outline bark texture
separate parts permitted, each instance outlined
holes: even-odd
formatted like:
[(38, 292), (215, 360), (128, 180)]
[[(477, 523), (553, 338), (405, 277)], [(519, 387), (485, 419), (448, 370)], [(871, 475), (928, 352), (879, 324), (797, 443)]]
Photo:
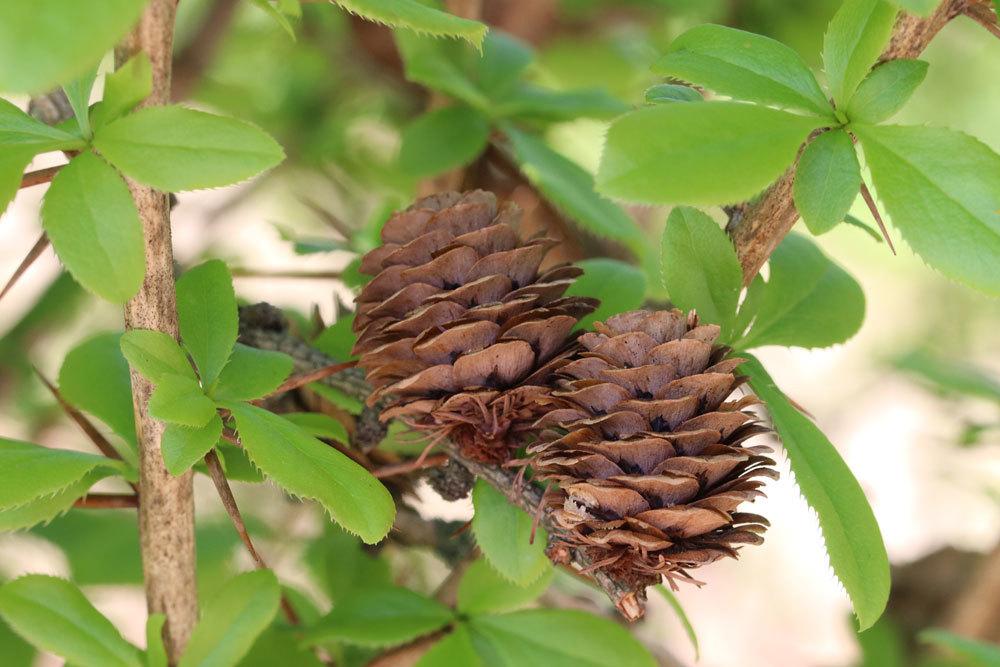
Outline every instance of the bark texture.
[[(195, 569), (194, 513), (191, 472), (175, 477), (166, 470), (159, 447), (165, 425), (148, 415), (148, 402), (154, 386), (132, 369), (131, 378), (139, 448), (140, 483), (139, 532), (148, 610), (165, 614), (164, 640), (171, 663), (175, 663), (185, 647), (198, 617)], [(140, 216), (144, 232), (146, 273), (141, 289), (124, 307), (125, 329), (143, 328), (160, 331), (177, 338), (179, 333), (175, 295), (168, 195), (126, 179)], [(170, 102), (171, 53), (176, 0), (151, 0), (135, 29), (116, 54), (119, 63), (141, 50), (150, 57), (153, 74), (153, 93), (141, 106), (163, 105)]]

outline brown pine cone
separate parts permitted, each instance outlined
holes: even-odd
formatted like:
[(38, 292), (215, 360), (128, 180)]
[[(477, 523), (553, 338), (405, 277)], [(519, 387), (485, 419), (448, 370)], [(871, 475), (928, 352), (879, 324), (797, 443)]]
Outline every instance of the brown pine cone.
[(374, 389), (370, 403), (390, 395), (394, 400), (382, 414), (383, 420), (397, 418), (436, 437), (448, 437), (461, 446), (464, 454), (479, 460), (499, 462), (509, 459), (521, 430), (529, 427), (541, 414), (548, 392), (546, 382), (552, 371), (567, 360), (574, 324), (597, 305), (594, 299), (562, 296), (581, 270), (564, 264), (541, 271), (539, 267), (554, 242), (546, 238), (521, 239), (517, 232), (520, 210), (510, 203), (498, 209), (495, 197), (488, 192), (449, 193), (424, 198), (391, 218), (382, 229), (383, 245), (363, 257), (361, 271), (375, 276), (359, 294), (354, 328), (359, 337), (355, 349)]
[(563, 403), (538, 421), (538, 428), (550, 427), (530, 449), (537, 478), (555, 481), (557, 490), (546, 495), (553, 519), (561, 529), (554, 537), (554, 553), (566, 553), (566, 548), (583, 549), (597, 566), (640, 586), (657, 583), (661, 576), (694, 582), (687, 571), (726, 556), (736, 557), (740, 544), (760, 544), (768, 521), (759, 515), (736, 511), (740, 505), (761, 496), (762, 478), (778, 478), (767, 446), (742, 447), (747, 438), (766, 431), (745, 408), (757, 402), (754, 396), (732, 397), (733, 393), (746, 379), (733, 374), (742, 359), (727, 358), (728, 349), (714, 344), (720, 329), (714, 325), (699, 325), (697, 315), (675, 311), (631, 311), (594, 324), (596, 332), (580, 335), (578, 355), (558, 370), (553, 395)]

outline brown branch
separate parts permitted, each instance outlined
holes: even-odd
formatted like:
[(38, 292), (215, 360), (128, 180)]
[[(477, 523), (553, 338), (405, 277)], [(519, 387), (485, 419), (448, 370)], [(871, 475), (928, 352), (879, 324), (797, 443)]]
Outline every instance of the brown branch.
[(965, 9), (965, 14), (978, 23), (996, 37), (1000, 38), (1000, 25), (998, 25), (998, 17), (995, 11), (990, 7), (984, 4), (973, 4)]
[(309, 372), (291, 377), (283, 383), (271, 393), (259, 400), (261, 401), (324, 379), (341, 372), (356, 367), (356, 362), (354, 361), (339, 363), (334, 363)]
[(204, 18), (186, 46), (174, 57), (172, 99), (178, 101), (188, 98), (191, 94), (215, 55), (233, 19), (240, 0), (215, 0), (208, 9)]
[[(174, 665), (180, 658), (198, 619), (192, 472), (174, 476), (166, 469), (161, 452), (161, 440), (165, 425), (148, 414), (148, 405), (154, 385), (132, 368), (130, 374), (139, 451), (139, 484), (142, 501), (139, 510), (140, 546), (148, 611), (166, 615), (163, 636), (169, 662)], [(125, 329), (151, 329), (178, 338), (178, 330), (168, 194), (125, 178), (143, 226), (146, 274), (139, 292), (124, 305)], [(146, 53), (152, 65), (152, 92), (139, 108), (168, 104), (171, 100), (170, 92), (173, 31), (177, 0), (149, 0), (136, 26), (116, 51), (117, 67), (137, 53)]]
[(129, 508), (137, 508), (139, 505), (139, 497), (134, 494), (106, 494), (98, 493), (96, 494), (88, 494), (76, 500), (73, 506), (74, 508), (89, 509), (106, 509)]
[(1000, 544), (992, 552), (984, 557), (969, 580), (955, 600), (949, 612), (950, 618), (947, 624), (948, 629), (961, 636), (989, 642), (1000, 642)]
[[(222, 503), (234, 526), (242, 542), (258, 569), (269, 569), (267, 565), (253, 544), (231, 489), (223, 471), (218, 456), (213, 448), (204, 457), (205, 462)], [(293, 625), (298, 625), (301, 621), (286, 595), (282, 594), (281, 599), (281, 607), (288, 621)]]
[[(795, 224), (799, 217), (794, 205), (792, 192), (795, 170), (794, 165), (754, 203), (737, 207), (731, 214), (727, 229), (736, 248), (743, 270), (744, 284), (748, 285), (780, 242)], [(945, 0), (931, 16), (924, 18), (901, 13), (894, 28), (889, 44), (881, 57), (881, 61), (915, 57), (923, 51), (938, 32), (951, 20), (975, 5), (985, 5), (985, 0)]]
[(401, 463), (386, 466), (373, 470), (372, 473), (375, 477), (380, 479), (400, 475), (408, 474), (420, 470), (442, 466), (446, 464), (449, 459), (449, 455), (441, 454), (439, 455), (429, 456), (421, 460), (418, 459)]
[(43, 232), (16, 269), (0, 292), (0, 300), (4, 297), (33, 263), (45, 250), (49, 245), (49, 241), (47, 235)]
[(57, 165), (26, 173), (22, 177), (19, 188), (25, 188), (37, 185), (51, 182), (57, 173), (62, 169), (64, 165)]

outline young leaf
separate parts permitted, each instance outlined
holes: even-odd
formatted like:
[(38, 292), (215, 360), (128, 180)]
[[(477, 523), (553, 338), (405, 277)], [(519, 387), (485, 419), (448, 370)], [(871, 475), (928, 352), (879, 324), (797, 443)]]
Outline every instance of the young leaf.
[(551, 583), (555, 570), (550, 568), (535, 581), (525, 586), (516, 586), (504, 578), (484, 559), (478, 559), (471, 564), (463, 575), (459, 585), (457, 597), (457, 607), (460, 612), (470, 615), (478, 615), (513, 611), (529, 604), (543, 594)]
[(476, 541), (487, 561), (504, 577), (518, 586), (527, 586), (544, 575), (552, 566), (545, 554), (547, 534), (540, 526), (536, 531), (534, 541), (529, 543), (533, 519), (527, 513), (509, 503), (503, 495), (483, 480), (477, 480), (472, 496), (475, 513), (472, 522), (472, 528)]
[(223, 442), (217, 442), (216, 451), (220, 458), (224, 472), (229, 480), (251, 483), (260, 483), (264, 481), (263, 475), (250, 461), (245, 451), (240, 447)]
[(488, 110), (490, 101), (470, 78), (462, 65), (465, 53), (458, 44), (418, 35), (408, 31), (397, 31), (394, 34), (397, 47), (403, 60), (405, 73), (407, 79), (451, 96), (481, 110)]
[(686, 310), (695, 309), (705, 322), (718, 324), (722, 329), (722, 340), (730, 340), (735, 320), (738, 300), (742, 285), (742, 271), (732, 243), (720, 226), (705, 213), (689, 207), (677, 207), (669, 215), (662, 239), (661, 265), (664, 284), (674, 305)]
[(421, 116), (403, 130), (398, 166), (408, 175), (417, 178), (428, 177), (467, 164), (482, 152), (486, 145), (489, 133), (488, 119), (480, 112), (467, 106), (455, 106), (433, 110)]
[(482, 616), (471, 619), (468, 624), (476, 650), (491, 667), (521, 667), (525, 665), (545, 665), (549, 667), (604, 667), (608, 665), (627, 665), (631, 667), (654, 667), (656, 662), (647, 650), (624, 628), (611, 620), (577, 610), (538, 609), (493, 616)]
[(0, 2), (0, 90), (12, 92), (41, 93), (81, 75), (115, 45), (134, 24), (146, 4), (146, 0), (106, 0), (82, 3), (77, 0), (42, 0), (30, 3)]
[(796, 115), (775, 109), (731, 102), (704, 102), (698, 103), (658, 105), (626, 114), (611, 124), (597, 177), (598, 190), (606, 195), (647, 203), (710, 205), (733, 202), (749, 198), (773, 181), (793, 162), (798, 148), (811, 131), (828, 123), (823, 119)]
[(181, 475), (203, 458), (219, 441), (223, 427), (222, 421), (218, 414), (213, 414), (207, 423), (200, 427), (190, 427), (173, 423), (167, 425), (163, 433), (161, 441), (161, 451), (167, 470), (174, 475)]
[(178, 319), (182, 343), (195, 361), (202, 383), (206, 390), (211, 391), (222, 370), (229, 360), (238, 335), (238, 310), (230, 272), (223, 261), (211, 260), (185, 272), (176, 282)]
[(142, 283), (145, 272), (145, 263), (142, 228), (133, 200), (124, 181), (109, 165), (92, 153), (84, 152), (72, 159), (54, 178), (45, 196), (41, 211), (43, 226), (60, 259), (75, 279), (90, 291), (113, 302), (123, 303), (137, 292)]
[(477, 654), (468, 631), (464, 625), (457, 623), (453, 630), (446, 636), (435, 644), (421, 658), (414, 667), (483, 667), (484, 663)]
[(645, 248), (645, 240), (635, 221), (624, 212), (618, 205), (595, 192), (593, 177), (581, 167), (553, 150), (537, 137), (505, 124), (502, 128), (510, 141), (517, 161), (521, 170), (531, 183), (541, 191), (556, 207), (589, 233), (620, 242), (639, 255)]
[(523, 84), (504, 94), (501, 99), (496, 101), (491, 109), (492, 114), (499, 118), (509, 117), (546, 122), (570, 121), (582, 118), (610, 119), (628, 110), (628, 106), (603, 89), (589, 89), (566, 91), (551, 90), (530, 84)]
[(106, 333), (93, 336), (73, 348), (65, 357), (59, 372), (58, 381), (60, 392), (65, 400), (75, 407), (96, 416), (134, 448), (136, 441), (134, 412), (128, 364), (122, 353), (120, 343), (121, 333)]
[(270, 0), (252, 0), (253, 4), (270, 16), (272, 20), (280, 26), (293, 41), (296, 39), (294, 28), (288, 18), (279, 7), (272, 4)]
[(121, 337), (120, 342), (122, 353), (131, 365), (141, 374), (155, 384), (160, 382), (163, 377), (170, 374), (183, 376), (195, 380), (196, 376), (187, 356), (171, 335), (162, 332), (142, 329), (127, 330)]
[(10, 203), (15, 197), (20, 187), (23, 173), (35, 155), (35, 148), (27, 147), (16, 148), (5, 146), (0, 153), (0, 216), (4, 213)]
[(140, 52), (134, 56), (113, 72), (106, 75), (104, 82), (103, 100), (92, 111), (92, 118), (95, 126), (101, 126), (127, 113), (148, 97), (152, 90), (152, 66), (147, 54)]
[(920, 632), (918, 637), (921, 642), (948, 648), (954, 653), (966, 660), (975, 667), (997, 667), (1000, 663), (1000, 646), (986, 642), (970, 639), (939, 628), (930, 628)]
[(72, 664), (82, 667), (141, 667), (139, 650), (124, 639), (110, 621), (98, 612), (75, 585), (62, 579), (41, 575), (28, 575), (4, 584), (0, 589), (0, 615), (15, 631), (37, 647), (62, 657)]
[[(82, 139), (63, 130), (45, 124), (33, 118), (7, 100), (0, 98), (0, 142), (5, 152), (17, 148), (29, 149), (36, 153), (58, 150), (71, 150), (83, 148), (86, 144)], [(8, 5), (6, 2), (0, 12), (5, 11)], [(18, 61), (23, 56), (17, 55)]]
[(88, 139), (92, 136), (89, 103), (91, 93), (97, 74), (99, 63), (88, 70), (80, 77), (62, 87), (73, 110), (76, 121), (82, 135)]
[(85, 495), (90, 488), (100, 480), (113, 475), (113, 469), (102, 466), (85, 473), (80, 479), (49, 495), (42, 496), (25, 504), (0, 510), (0, 533), (30, 528), (39, 524), (47, 523), (70, 510), (77, 499)]
[(646, 292), (646, 276), (643, 271), (629, 263), (607, 258), (594, 258), (578, 261), (577, 265), (584, 270), (584, 274), (575, 280), (566, 292), (566, 296), (584, 296), (600, 299), (600, 304), (594, 312), (582, 318), (576, 326), (581, 329), (588, 329), (594, 321), (602, 321), (613, 315), (640, 307)]
[(978, 397), (989, 400), (1000, 402), (1000, 381), (985, 369), (980, 369), (961, 360), (940, 358), (924, 350), (916, 349), (893, 360), (892, 364), (898, 369), (916, 375), (940, 391), (948, 393)]
[(720, 94), (770, 105), (802, 110), (825, 116), (832, 116), (832, 108), (810, 69), (794, 50), (780, 42), (764, 36), (720, 25), (705, 24), (694, 27), (673, 40), (666, 53), (653, 67), (653, 72), (674, 77), (711, 89)]
[(454, 616), (452, 611), (440, 603), (406, 588), (387, 587), (360, 590), (339, 601), (331, 613), (324, 617), (307, 635), (307, 641), (311, 643), (338, 641), (350, 644), (375, 647), (387, 647), (405, 643), (411, 640), (439, 629), (451, 622)]
[(387, 533), (392, 524), (395, 512), (394, 502), (386, 488), (365, 469), (339, 452), (308, 435), (297, 426), (279, 416), (257, 407), (241, 403), (224, 403), (235, 417), (242, 444), (253, 463), (290, 493), (318, 500), (340, 525), (370, 544), (380, 541)]
[(668, 603), (682, 625), (687, 636), (695, 651), (695, 661), (700, 660), (700, 651), (699, 644), (695, 630), (687, 615), (676, 596), (667, 586), (660, 584), (655, 587)]
[(478, 83), (483, 91), (494, 99), (500, 99), (521, 76), (524, 71), (531, 63), (534, 57), (532, 50), (528, 45), (508, 34), (492, 29), (484, 40), (482, 57), (475, 62)]
[(352, 330), (355, 314), (341, 311), (338, 315), (336, 321), (325, 329), (315, 338), (311, 342), (312, 346), (336, 360), (348, 360), (352, 358), (351, 351), (356, 341), (356, 337)]
[(829, 24), (824, 39), (822, 57), (832, 95), (838, 108), (846, 108), (858, 85), (865, 77), (889, 39), (897, 12), (893, 5), (882, 0), (845, 0)]
[(342, 600), (354, 591), (392, 586), (392, 575), (388, 561), (384, 557), (374, 556), (367, 552), (357, 537), (349, 534), (335, 524), (328, 523), (321, 538), (312, 542), (306, 549), (306, 562), (313, 576), (321, 588), (335, 604)]
[(162, 634), (162, 631), (166, 621), (166, 616), (161, 613), (155, 613), (148, 616), (146, 624), (146, 637), (147, 647), (145, 651), (145, 667), (168, 667), (168, 660)]
[(216, 400), (250, 400), (262, 397), (274, 391), (292, 372), (294, 365), (292, 358), (281, 352), (262, 350), (238, 343), (234, 346), (230, 359), (221, 372), (212, 395)]
[(274, 573), (269, 570), (256, 570), (238, 575), (226, 583), (215, 597), (206, 604), (180, 661), (178, 667), (228, 667), (237, 664), (272, 620), (279, 609), (281, 591)]
[(648, 103), (689, 102), (699, 102), (704, 100), (702, 94), (696, 89), (689, 86), (674, 84), (658, 84), (647, 89), (644, 94), (644, 99)]
[(861, 182), (860, 167), (851, 137), (844, 130), (834, 130), (820, 135), (808, 144), (799, 159), (793, 186), (793, 195), (796, 208), (809, 229), (815, 235), (823, 234), (844, 219), (859, 191)]
[(740, 354), (750, 359), (739, 368), (749, 376), (752, 389), (765, 403), (789, 459), (796, 481), (806, 500), (817, 513), (833, 570), (847, 591), (862, 630), (869, 628), (881, 615), (887, 602), (890, 585), (889, 563), (878, 525), (861, 487), (835, 448), (815, 424), (795, 408), (789, 400), (776, 386), (759, 361), (744, 352)]
[(907, 667), (907, 650), (904, 645), (902, 634), (899, 629), (888, 616), (883, 616), (870, 628), (864, 632), (858, 634), (857, 638), (861, 656), (861, 661), (858, 667)]
[(349, 435), (345, 427), (341, 422), (326, 414), (314, 412), (294, 412), (292, 413), (282, 413), (282, 417), (298, 426), (311, 435), (318, 438), (335, 440), (342, 443), (348, 443)]
[(1000, 214), (1000, 156), (974, 138), (956, 131), (929, 127), (875, 126), (858, 124), (852, 128), (860, 140), (878, 193), (894, 223), (912, 248), (930, 265), (950, 277), (989, 294), (1000, 295)]
[(846, 110), (848, 118), (855, 122), (875, 124), (886, 120), (898, 111), (905, 103), (924, 79), (928, 68), (928, 62), (918, 60), (895, 59), (876, 66), (861, 83)]
[(163, 376), (157, 384), (149, 400), (148, 406), (150, 415), (165, 422), (197, 428), (205, 426), (216, 414), (216, 407), (212, 400), (207, 397), (195, 379), (178, 375), (168, 374)]
[(814, 242), (802, 235), (791, 233), (779, 245), (770, 258), (770, 276), (767, 284), (757, 283), (751, 286), (744, 308), (752, 304), (756, 318), (751, 329), (738, 344), (743, 350), (766, 345), (800, 346), (805, 348), (824, 347), (846, 341), (860, 329), (865, 313), (865, 297), (860, 285), (845, 271), (821, 252)]
[(274, 139), (254, 125), (232, 118), (215, 115), (178, 106), (148, 107), (97, 128), (92, 145), (110, 162), (127, 175), (142, 183), (170, 192), (225, 186), (245, 180), (280, 163), (284, 157), (283, 150)]
[(125, 466), (119, 461), (102, 456), (64, 449), (53, 449), (26, 442), (4, 438), (0, 438), (0, 508), (16, 507), (32, 501), (43, 496), (55, 493), (76, 482), (94, 469), (105, 468), (113, 472), (124, 472)]
[(396, 28), (403, 28), (419, 33), (443, 37), (453, 37), (462, 39), (480, 49), (488, 29), (483, 23), (458, 17), (422, 4), (416, 0), (334, 0), (335, 3), (347, 11), (369, 20)]

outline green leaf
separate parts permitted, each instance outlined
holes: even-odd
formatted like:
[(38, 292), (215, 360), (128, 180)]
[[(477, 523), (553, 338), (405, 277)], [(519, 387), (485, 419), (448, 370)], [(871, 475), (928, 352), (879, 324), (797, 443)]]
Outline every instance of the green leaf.
[(648, 203), (710, 205), (734, 202), (750, 198), (778, 177), (793, 161), (800, 145), (812, 131), (828, 123), (822, 119), (801, 116), (769, 108), (731, 102), (703, 102), (696, 103), (659, 105), (638, 110), (616, 120), (609, 129), (597, 179), (598, 190), (610, 196)]
[(832, 115), (832, 109), (809, 67), (793, 49), (771, 38), (725, 26), (705, 24), (690, 29), (674, 39), (666, 53), (653, 67), (653, 71), (659, 74), (675, 77), (713, 90), (719, 94), (769, 105), (798, 109), (826, 116)]
[(99, 63), (84, 72), (82, 76), (63, 86), (64, 91), (73, 110), (76, 121), (82, 135), (88, 139), (92, 136), (89, 102), (92, 89), (97, 75)]
[(271, 622), (278, 610), (281, 596), (281, 591), (274, 573), (269, 570), (258, 570), (238, 575), (225, 584), (215, 597), (206, 604), (180, 661), (178, 667), (232, 667), (246, 654), (257, 638)]
[(167, 425), (162, 435), (161, 444), (162, 455), (167, 469), (173, 475), (181, 475), (203, 458), (219, 441), (223, 427), (221, 419), (215, 412), (205, 425), (200, 427), (190, 427), (173, 423)]
[(240, 403), (225, 403), (235, 418), (241, 441), (250, 459), (267, 475), (292, 494), (317, 499), (340, 525), (370, 544), (380, 541), (387, 533), (392, 524), (395, 512), (394, 502), (386, 488), (365, 469), (339, 452), (307, 434), (297, 426), (279, 416), (257, 407)]
[(311, 435), (318, 438), (335, 440), (342, 443), (349, 443), (349, 436), (345, 427), (341, 422), (326, 414), (313, 412), (295, 412), (291, 413), (282, 413), (282, 417), (296, 425)]
[(528, 45), (508, 34), (497, 30), (491, 30), (485, 37), (482, 57), (476, 61), (477, 80), (482, 90), (494, 99), (501, 99), (520, 78), (525, 69), (530, 65), (534, 57), (532, 50)]
[(544, 593), (552, 582), (554, 569), (550, 568), (538, 579), (525, 586), (512, 585), (510, 581), (504, 578), (484, 559), (478, 559), (471, 564), (463, 575), (459, 585), (457, 596), (457, 607), (460, 612), (470, 615), (478, 615), (513, 611), (528, 605)]
[(644, 249), (645, 241), (636, 223), (618, 205), (596, 193), (592, 176), (578, 165), (551, 149), (540, 138), (504, 124), (503, 130), (510, 140), (517, 161), (521, 170), (531, 183), (536, 187), (562, 212), (586, 231), (599, 237), (619, 241), (638, 254)]
[(595, 258), (575, 262), (584, 271), (583, 275), (576, 279), (566, 292), (567, 296), (585, 296), (599, 299), (601, 303), (596, 310), (579, 321), (577, 327), (581, 329), (588, 329), (594, 321), (602, 321), (615, 314), (639, 308), (642, 304), (646, 290), (646, 276), (642, 270), (626, 262), (605, 258)]
[(853, 226), (863, 231), (877, 243), (882, 243), (883, 239), (881, 233), (871, 225), (863, 221), (852, 215), (849, 214), (844, 217), (843, 223)]
[(871, 627), (885, 609), (890, 587), (889, 563), (878, 525), (860, 485), (835, 448), (817, 426), (795, 408), (789, 400), (776, 386), (759, 361), (741, 352), (750, 359), (739, 368), (749, 376), (752, 389), (765, 403), (783, 447), (787, 454), (797, 483), (809, 505), (817, 512), (822, 533), (834, 572), (845, 588), (852, 602), (861, 630)]
[[(83, 148), (86, 144), (81, 138), (58, 128), (47, 125), (33, 118), (7, 100), (0, 98), (0, 145), (4, 146), (5, 151), (15, 148), (29, 149), (37, 153), (59, 150), (73, 150)], [(6, 11), (9, 4), (5, 3), (0, 10), (0, 14)], [(6, 26), (0, 25), (0, 35)], [(19, 55), (18, 60), (24, 57)], [(0, 64), (1, 70), (4, 64)]]
[(441, 92), (463, 101), (481, 110), (488, 110), (490, 103), (488, 99), (471, 79), (464, 66), (465, 54), (457, 43), (443, 41), (426, 36), (421, 36), (408, 31), (397, 31), (394, 34), (397, 47), (403, 60), (406, 78), (411, 81)]
[(469, 632), (463, 624), (457, 624), (455, 628), (445, 637), (436, 643), (420, 658), (415, 667), (483, 667), (483, 662), (476, 653)]
[(905, 354), (894, 360), (893, 364), (896, 368), (915, 374), (942, 391), (983, 398), (989, 400), (1000, 401), (1000, 381), (987, 371), (974, 367), (963, 361), (944, 359), (918, 349)]
[(275, 140), (254, 125), (235, 119), (177, 106), (144, 108), (98, 128), (93, 143), (106, 159), (135, 180), (158, 189), (172, 192), (224, 186), (245, 180), (275, 166), (283, 160), (285, 154)]
[(218, 400), (250, 400), (266, 396), (275, 390), (286, 380), (293, 370), (294, 362), (288, 355), (280, 352), (262, 350), (237, 343), (234, 347), (229, 360), (220, 374), (212, 396)]
[[(940, 0), (895, 0), (893, 2), (908, 12), (923, 16), (928, 16), (934, 9), (940, 5)], [(994, 0), (995, 4), (998, 0)]]
[(4, 438), (0, 438), (0, 508), (12, 508), (60, 491), (79, 480), (96, 468), (106, 468), (113, 472), (122, 472), (126, 467), (119, 461), (102, 456), (64, 449), (53, 449), (26, 442)]
[(142, 226), (128, 188), (123, 180), (108, 164), (92, 153), (86, 152), (73, 158), (54, 178), (45, 196), (41, 211), (43, 226), (59, 258), (76, 280), (87, 289), (112, 302), (122, 303), (130, 298), (140, 289), (145, 272), (145, 262)]
[(7, 624), (0, 619), (0, 654), (5, 658), (5, 667), (31, 667), (35, 664), (36, 652), (32, 646), (11, 630)]
[(125, 332), (121, 337), (120, 342), (122, 353), (131, 365), (141, 374), (153, 383), (159, 383), (165, 375), (179, 375), (195, 380), (196, 376), (187, 356), (173, 337), (163, 332), (143, 329), (136, 329)]
[(312, 346), (336, 360), (345, 361), (353, 358), (351, 351), (356, 341), (356, 337), (352, 330), (354, 319), (354, 313), (341, 312), (334, 323), (326, 328), (315, 338), (310, 342)]
[(647, 89), (644, 94), (644, 99), (648, 103), (691, 102), (700, 102), (704, 100), (702, 94), (696, 89), (689, 86), (674, 84), (658, 84)]
[(32, 160), (35, 154), (34, 148), (28, 147), (16, 148), (5, 146), (0, 153), (0, 216), (4, 213), (9, 205), (15, 198), (20, 188), (22, 177), (28, 165)]
[(747, 301), (754, 303), (756, 317), (750, 331), (737, 343), (740, 348), (747, 349), (764, 345), (798, 346), (808, 348), (825, 347), (848, 340), (860, 329), (865, 313), (865, 297), (860, 285), (845, 271), (821, 252), (814, 242), (802, 235), (791, 232), (779, 245), (770, 258), (770, 276), (766, 286), (760, 283), (751, 286)]
[(320, 587), (330, 598), (336, 604), (354, 591), (385, 587), (392, 585), (392, 573), (388, 562), (385, 558), (369, 554), (357, 537), (348, 533), (335, 524), (326, 523), (322, 537), (311, 542), (307, 548), (305, 559), (311, 573)]
[(920, 632), (918, 637), (921, 642), (935, 645), (949, 649), (960, 657), (970, 660), (977, 667), (997, 667), (1000, 663), (1000, 646), (986, 642), (967, 638), (939, 628), (930, 628)]
[(897, 12), (895, 6), (881, 0), (845, 0), (829, 24), (825, 35), (822, 56), (830, 90), (838, 108), (846, 108), (860, 82), (864, 79), (889, 40)]
[(364, 408), (364, 402), (356, 398), (341, 390), (320, 382), (314, 382), (307, 385), (308, 388), (330, 403), (352, 414), (357, 415), (361, 413)]
[(261, 483), (264, 479), (262, 474), (250, 461), (245, 451), (240, 447), (226, 443), (220, 441), (216, 448), (226, 475), (227, 479), (251, 483)]
[(924, 79), (928, 68), (928, 63), (920, 60), (896, 59), (881, 64), (874, 68), (861, 83), (846, 110), (847, 115), (852, 121), (873, 124), (884, 121), (896, 113), (906, 102)]
[(238, 663), (238, 667), (274, 667), (278, 665), (284, 665), (288, 667), (326, 667), (308, 647), (302, 646), (297, 636), (297, 629), (272, 625), (259, 637), (245, 657)]
[(422, 4), (416, 0), (333, 0), (337, 5), (350, 12), (371, 21), (384, 24), (394, 28), (403, 28), (422, 34), (463, 39), (480, 49), (488, 29), (483, 23), (458, 17)]
[(494, 117), (503, 118), (515, 117), (521, 119), (548, 122), (572, 121), (581, 118), (611, 119), (631, 108), (603, 89), (589, 89), (566, 91), (551, 90), (530, 84), (523, 84), (505, 94), (489, 109)]
[(883, 616), (870, 628), (864, 632), (858, 634), (858, 642), (862, 659), (859, 667), (906, 667), (907, 661), (907, 650), (904, 646), (902, 636), (899, 630), (888, 616)]
[(145, 653), (145, 667), (168, 667), (168, 660), (162, 634), (162, 631), (166, 621), (166, 616), (161, 613), (155, 613), (148, 616), (146, 624), (146, 637), (147, 647)]
[(101, 126), (127, 113), (149, 96), (152, 91), (152, 67), (147, 53), (141, 52), (131, 58), (116, 70), (106, 75), (104, 82), (103, 100), (92, 110), (94, 126)]
[(294, 42), (296, 38), (294, 29), (287, 16), (282, 12), (280, 8), (272, 4), (270, 0), (252, 0), (253, 4), (270, 16), (286, 33)]
[(135, 421), (128, 364), (122, 353), (120, 343), (121, 333), (105, 333), (93, 336), (74, 347), (65, 357), (59, 372), (58, 381), (60, 392), (65, 400), (72, 405), (97, 417), (134, 448), (136, 442)]
[(861, 182), (860, 167), (851, 137), (844, 130), (834, 130), (820, 135), (808, 144), (799, 159), (793, 186), (793, 195), (796, 208), (809, 229), (815, 235), (824, 234), (844, 219), (858, 194)]
[(742, 271), (732, 243), (721, 227), (705, 213), (689, 207), (675, 207), (668, 217), (662, 240), (662, 272), (664, 284), (673, 303), (684, 310), (695, 309), (705, 322), (718, 324), (722, 329), (722, 340), (731, 340), (742, 283)]
[(172, 374), (168, 374), (161, 378), (151, 396), (148, 405), (149, 413), (155, 418), (165, 422), (197, 428), (205, 426), (216, 414), (215, 403), (204, 394), (202, 389), (195, 379)]
[(37, 647), (65, 658), (70, 663), (84, 667), (141, 667), (141, 662), (138, 649), (124, 640), (116, 628), (92, 606), (76, 586), (62, 579), (41, 575), (28, 575), (12, 581), (0, 587), (0, 614), (15, 631)]
[(408, 175), (417, 178), (432, 176), (467, 164), (480, 154), (487, 144), (489, 133), (488, 119), (480, 112), (467, 106), (454, 106), (434, 110), (422, 115), (403, 130), (398, 166)]
[(85, 495), (96, 482), (115, 473), (111, 468), (102, 466), (85, 473), (80, 479), (49, 495), (42, 496), (25, 504), (0, 510), (0, 533), (30, 528), (35, 525), (47, 523), (70, 510), (77, 499)]
[(360, 590), (337, 603), (332, 612), (319, 621), (316, 627), (307, 633), (306, 642), (317, 643), (336, 641), (363, 646), (387, 647), (401, 644), (444, 627), (454, 619), (453, 612), (439, 602), (402, 587), (380, 587)]
[(206, 390), (211, 391), (230, 357), (238, 335), (238, 310), (230, 272), (225, 263), (219, 260), (211, 260), (185, 272), (176, 282), (177, 304), (181, 341), (196, 363), (202, 383)]
[(526, 665), (545, 665), (549, 667), (605, 667), (609, 665), (627, 665), (631, 667), (654, 667), (656, 662), (646, 649), (624, 628), (613, 621), (584, 612), (572, 610), (538, 609), (495, 616), (483, 616), (470, 619), (469, 626), (476, 651), (489, 667), (522, 667)]
[(852, 128), (859, 138), (879, 196), (896, 226), (914, 251), (929, 264), (951, 278), (993, 295), (1000, 295), (1000, 213), (1000, 156), (975, 138), (952, 130), (922, 127), (856, 125)]
[(82, 3), (77, 0), (39, 0), (30, 3), (12, 2), (0, 3), (0, 90), (8, 92), (41, 93), (80, 76), (118, 42), (137, 20), (145, 4), (146, 0), (104, 0)]
[(472, 529), (478, 545), (488, 562), (505, 578), (519, 586), (526, 586), (536, 581), (550, 570), (552, 566), (545, 554), (547, 535), (543, 528), (537, 527), (533, 542), (529, 542), (531, 535), (532, 517), (519, 508), (512, 505), (502, 494), (480, 478), (476, 483), (472, 496), (475, 513), (472, 522)]
[(699, 644), (695, 630), (687, 615), (676, 596), (667, 586), (661, 584), (654, 587), (666, 600), (682, 625), (687, 636), (694, 649), (696, 662), (700, 660), (700, 651)]

